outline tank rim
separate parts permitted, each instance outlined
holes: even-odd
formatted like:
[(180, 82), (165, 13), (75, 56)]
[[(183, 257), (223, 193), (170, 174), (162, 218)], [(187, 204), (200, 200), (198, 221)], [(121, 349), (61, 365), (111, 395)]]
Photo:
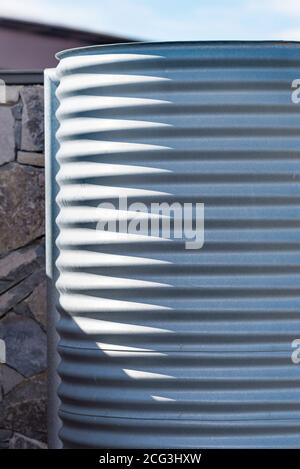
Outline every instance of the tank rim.
[(232, 46), (243, 47), (268, 47), (272, 46), (285, 47), (300, 47), (300, 41), (269, 40), (263, 41), (245, 41), (237, 40), (235, 41), (142, 41), (118, 43), (107, 44), (87, 46), (66, 49), (56, 53), (55, 56), (58, 60), (61, 60), (68, 57), (72, 57), (82, 55), (90, 55), (90, 54), (104, 51), (113, 48), (113, 50), (121, 49), (125, 47), (129, 49), (133, 48), (162, 47), (197, 46), (201, 47), (205, 46), (220, 47)]

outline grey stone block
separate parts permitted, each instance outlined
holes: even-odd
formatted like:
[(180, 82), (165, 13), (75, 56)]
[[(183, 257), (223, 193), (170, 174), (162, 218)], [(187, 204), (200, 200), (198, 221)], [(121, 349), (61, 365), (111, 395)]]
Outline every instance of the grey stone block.
[(21, 149), (28, 151), (43, 151), (44, 145), (44, 106), (43, 87), (39, 85), (33, 86), (24, 86), (20, 92), (23, 104), (22, 121), (22, 130)]
[[(22, 381), (23, 381), (24, 377), (17, 372), (11, 368), (4, 364), (0, 364), (0, 400), (2, 400), (5, 395), (9, 392)], [(0, 424), (1, 426), (1, 421)]]
[(15, 123), (15, 146), (18, 151), (21, 147), (21, 140), (22, 124), (20, 120), (16, 120)]
[(29, 152), (19, 151), (17, 155), (17, 161), (22, 164), (36, 166), (40, 167), (44, 167), (44, 154), (42, 153)]
[(18, 433), (16, 433), (10, 438), (9, 443), (9, 449), (47, 449), (47, 445), (46, 444), (23, 435)]
[(12, 106), (11, 109), (13, 117), (17, 120), (21, 120), (22, 118), (22, 111), (23, 107), (22, 105), (22, 101), (19, 101), (19, 102)]
[(46, 370), (46, 335), (41, 328), (33, 319), (12, 313), (10, 313), (3, 318), (0, 322), (0, 338), (4, 340), (6, 345), (6, 364), (11, 367), (24, 376), (29, 377)]
[(15, 159), (15, 138), (14, 119), (10, 108), (1, 106), (0, 109), (0, 166)]
[(44, 256), (43, 241), (9, 253), (0, 259), (0, 294), (7, 291), (15, 285), (23, 280), (36, 270), (40, 270), (44, 263)]
[(0, 254), (2, 254), (25, 245), (44, 234), (44, 174), (43, 170), (39, 168), (12, 163), (3, 167), (0, 172), (0, 192), (1, 196), (0, 211), (1, 226), (0, 235)]
[(11, 391), (0, 404), (0, 414), (2, 417), (2, 425), (9, 430), (26, 436), (34, 439), (38, 441), (46, 442), (46, 374), (40, 374), (24, 381)]
[(20, 91), (22, 88), (22, 86), (20, 85), (6, 85), (5, 90), (5, 95), (6, 93), (5, 99), (6, 97), (5, 101), (8, 105), (9, 104), (17, 103), (20, 97)]
[(0, 449), (8, 449), (9, 445), (9, 442), (12, 436), (12, 432), (8, 430), (4, 429), (0, 429)]
[(0, 296), (0, 317), (4, 316), (7, 312), (18, 305), (22, 301), (29, 296), (36, 286), (39, 284), (41, 276), (43, 275), (43, 271), (42, 270), (36, 271), (31, 274), (22, 281), (23, 282), (18, 283)]
[(25, 301), (26, 305), (28, 306), (31, 313), (38, 322), (46, 329), (46, 280), (45, 276), (41, 276), (41, 281), (34, 289), (32, 293)]

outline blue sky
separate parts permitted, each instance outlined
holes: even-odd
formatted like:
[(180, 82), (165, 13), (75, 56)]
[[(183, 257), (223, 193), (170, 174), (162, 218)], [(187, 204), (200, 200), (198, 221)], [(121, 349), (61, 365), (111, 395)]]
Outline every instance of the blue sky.
[(154, 40), (245, 40), (275, 39), (300, 40), (300, 0), (294, 0), (146, 0), (7, 0), (0, 5), (0, 16), (20, 18), (96, 31), (116, 34), (139, 39)]

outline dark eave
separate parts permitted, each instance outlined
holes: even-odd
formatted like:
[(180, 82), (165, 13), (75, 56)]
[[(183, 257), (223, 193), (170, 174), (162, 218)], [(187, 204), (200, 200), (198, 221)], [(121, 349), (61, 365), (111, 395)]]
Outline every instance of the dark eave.
[(61, 26), (57, 26), (49, 24), (26, 21), (8, 18), (0, 17), (0, 27), (17, 31), (25, 31), (36, 34), (54, 37), (68, 38), (85, 42), (88, 44), (130, 42), (134, 40), (129, 38), (105, 34), (77, 29)]

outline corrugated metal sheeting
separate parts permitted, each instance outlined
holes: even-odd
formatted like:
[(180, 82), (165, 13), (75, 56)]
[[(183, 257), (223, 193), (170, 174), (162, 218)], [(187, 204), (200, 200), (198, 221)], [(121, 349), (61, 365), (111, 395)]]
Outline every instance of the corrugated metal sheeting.
[[(300, 447), (300, 365), (292, 364), (292, 340), (300, 337), (300, 179), (300, 107), (291, 101), (291, 82), (300, 76), (300, 47), (296, 44), (270, 43), (149, 43), (88, 48), (62, 53), (57, 71), (59, 107), (57, 111), (59, 152), (58, 193), (58, 269), (60, 357), (59, 372), (62, 381), (59, 388), (61, 428), (60, 437), (66, 448), (134, 447)], [(164, 240), (94, 229), (100, 216), (99, 204), (103, 202), (117, 203), (119, 195), (127, 195), (129, 202), (203, 202), (205, 206), (205, 243), (201, 250), (186, 250), (182, 240)]]

